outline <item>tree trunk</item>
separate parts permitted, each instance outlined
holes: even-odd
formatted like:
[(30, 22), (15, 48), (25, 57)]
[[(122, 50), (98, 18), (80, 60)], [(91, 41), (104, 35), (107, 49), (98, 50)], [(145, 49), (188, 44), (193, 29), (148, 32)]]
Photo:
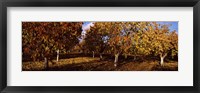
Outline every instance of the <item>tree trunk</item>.
[(134, 61), (136, 61), (136, 55), (134, 55)]
[(94, 52), (94, 51), (92, 51), (93, 55), (93, 59), (95, 55)]
[(163, 66), (164, 66), (164, 59), (167, 55), (168, 54), (164, 54), (164, 56), (160, 55), (160, 60), (161, 58), (160, 65)]
[(72, 63), (73, 65), (75, 63), (73, 58)]
[(100, 53), (100, 60), (102, 60), (103, 56), (102, 57), (102, 53)]
[(125, 54), (125, 59), (127, 59), (127, 54)]
[(44, 59), (45, 63), (45, 68), (47, 71), (49, 67), (48, 63), (48, 60), (46, 56)]
[(115, 53), (115, 59), (114, 64), (115, 68), (117, 65), (119, 54), (118, 52), (116, 55)]
[(164, 57), (161, 57), (161, 62), (160, 63), (162, 67), (164, 62)]
[(59, 60), (59, 48), (57, 51), (57, 63)]
[(33, 57), (33, 62), (36, 62), (36, 57)]

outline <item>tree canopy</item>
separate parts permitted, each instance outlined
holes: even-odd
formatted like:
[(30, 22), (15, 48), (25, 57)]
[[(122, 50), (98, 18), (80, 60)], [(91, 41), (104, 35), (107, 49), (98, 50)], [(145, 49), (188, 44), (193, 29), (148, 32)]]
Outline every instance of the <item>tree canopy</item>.
[[(34, 61), (45, 58), (48, 60), (53, 57), (56, 52), (59, 56), (59, 50), (64, 53), (75, 47), (79, 46), (78, 50), (79, 49), (83, 51), (89, 51), (89, 53), (93, 53), (93, 58), (95, 54), (99, 54), (100, 59), (103, 59), (102, 54), (105, 53), (110, 54), (115, 57), (114, 61), (114, 65), (117, 66), (118, 60), (119, 55), (123, 55), (127, 58), (127, 55), (135, 56), (139, 55), (144, 57), (151, 55), (160, 57), (160, 64), (163, 65), (165, 57), (169, 56), (173, 57), (178, 55), (178, 36), (177, 31), (169, 31), (170, 24), (160, 24), (156, 22), (94, 22), (92, 26), (87, 30), (84, 38), (80, 39), (81, 37), (83, 22), (22, 22), (22, 47), (23, 57), (30, 57)], [(57, 58), (58, 61), (58, 55)]]

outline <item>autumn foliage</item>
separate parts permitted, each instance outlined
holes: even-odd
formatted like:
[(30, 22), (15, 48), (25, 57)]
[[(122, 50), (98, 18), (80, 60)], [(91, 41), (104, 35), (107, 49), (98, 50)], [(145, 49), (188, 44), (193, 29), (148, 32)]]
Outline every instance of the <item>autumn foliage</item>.
[(133, 57), (135, 61), (138, 57), (142, 58), (151, 57), (156, 57), (160, 59), (159, 63), (162, 67), (164, 64), (165, 58), (169, 58), (174, 59), (172, 58), (178, 57), (178, 35), (177, 31), (170, 31), (169, 27), (172, 25), (168, 24), (159, 24), (156, 22), (93, 22), (94, 25), (89, 28), (83, 38), (82, 34), (82, 30), (83, 22), (22, 22), (22, 55), (23, 61), (32, 61), (34, 62), (38, 61), (42, 61), (45, 63), (45, 67), (48, 71), (49, 65), (49, 61), (56, 59), (59, 63), (59, 54), (73, 54), (73, 50), (77, 50), (83, 54), (92, 54), (93, 59), (97, 54), (100, 60), (106, 60), (103, 55), (108, 55), (113, 56), (113, 63), (114, 67), (118, 67), (120, 56), (124, 56), (124, 61), (129, 56)]
[(48, 60), (51, 60), (54, 54), (58, 50), (65, 51), (63, 52), (67, 51), (79, 42), (78, 38), (81, 36), (82, 26), (82, 22), (22, 22), (22, 46), (23, 58), (29, 57), (30, 58), (34, 61), (39, 60), (43, 60), (43, 57), (46, 61), (45, 60), (47, 68), (48, 68)]
[[(118, 59), (118, 58), (120, 54), (125, 56), (129, 55), (138, 56), (136, 55), (145, 56), (152, 55), (160, 57), (161, 63), (159, 64), (163, 65), (164, 59), (168, 54), (172, 57), (177, 56), (178, 50), (178, 35), (176, 31), (169, 31), (169, 25), (161, 25), (155, 22), (97, 22), (90, 30), (89, 29), (85, 39), (87, 43), (86, 44), (88, 50), (89, 48), (89, 51), (95, 51), (100, 53), (104, 52), (112, 54), (115, 56), (115, 66), (117, 65)], [(101, 50), (100, 52), (96, 50)], [(106, 47), (107, 49), (104, 48)]]

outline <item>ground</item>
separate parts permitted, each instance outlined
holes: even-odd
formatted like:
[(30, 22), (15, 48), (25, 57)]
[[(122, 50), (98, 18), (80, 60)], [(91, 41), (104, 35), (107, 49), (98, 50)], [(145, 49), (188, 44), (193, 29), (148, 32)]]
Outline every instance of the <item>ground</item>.
[[(101, 60), (97, 57), (94, 58), (90, 57), (75, 57), (77, 58), (72, 58), (60, 59), (59, 62), (56, 62), (56, 60), (52, 60), (52, 62), (49, 62), (49, 66), (48, 71), (178, 71), (178, 62), (174, 61), (171, 61), (165, 62), (163, 67), (162, 68), (159, 64), (159, 61), (156, 60), (148, 61), (141, 62), (137, 61), (127, 61), (129, 62), (124, 61), (118, 62), (117, 68), (116, 66), (115, 68), (114, 64), (113, 60), (107, 60), (99, 61)], [(44, 62), (40, 61), (38, 62), (34, 62), (28, 61), (30, 62), (22, 62), (22, 70), (25, 71), (41, 71), (46, 70)]]

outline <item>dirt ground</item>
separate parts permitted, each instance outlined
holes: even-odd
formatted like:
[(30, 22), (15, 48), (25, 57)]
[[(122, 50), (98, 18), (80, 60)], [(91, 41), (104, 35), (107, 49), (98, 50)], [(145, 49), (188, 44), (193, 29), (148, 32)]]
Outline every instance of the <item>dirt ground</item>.
[(75, 58), (61, 59), (57, 63), (55, 59), (51, 62), (49, 62), (49, 68), (45, 70), (45, 66), (44, 62), (40, 61), (41, 62), (22, 62), (22, 70), (25, 71), (46, 71), (44, 70), (51, 71), (178, 71), (178, 62), (171, 61), (169, 62), (165, 62), (163, 67), (162, 65), (162, 68), (159, 64), (159, 61), (151, 61), (139, 62), (135, 61), (123, 62), (118, 62), (117, 68), (116, 66), (115, 68), (114, 63), (111, 59), (110, 61), (108, 60), (100, 61), (99, 58), (85, 57), (79, 57)]

